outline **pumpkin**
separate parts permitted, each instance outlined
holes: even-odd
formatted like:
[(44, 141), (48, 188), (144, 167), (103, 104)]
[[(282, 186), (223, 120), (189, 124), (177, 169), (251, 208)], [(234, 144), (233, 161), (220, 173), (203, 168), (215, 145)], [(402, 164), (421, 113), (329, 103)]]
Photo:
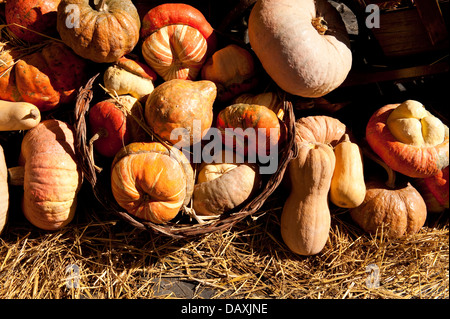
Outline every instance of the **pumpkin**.
[(9, 206), (9, 197), (8, 178), (8, 174), (7, 167), (4, 154), (3, 148), (0, 144), (0, 235), (4, 228), (7, 221)]
[(197, 215), (209, 216), (214, 215), (220, 215), (233, 209), (242, 204), (252, 196), (259, 187), (260, 177), (256, 166), (244, 162), (243, 158), (235, 159), (234, 151), (226, 150), (214, 155), (217, 160), (211, 163), (205, 163), (200, 166), (197, 182), (194, 188), (193, 197), (193, 207)]
[(138, 121), (143, 121), (143, 107), (134, 97), (127, 95), (122, 95), (116, 99), (110, 98), (99, 102), (92, 106), (89, 111), (89, 124), (92, 137), (90, 141), (93, 145), (94, 149), (100, 154), (106, 157), (114, 157), (119, 150), (124, 146), (128, 144), (132, 141), (143, 141), (146, 136)]
[(266, 72), (278, 85), (283, 90), (294, 95), (314, 98), (323, 96), (335, 89), (345, 80), (351, 68), (352, 62), (352, 56), (348, 35), (344, 24), (337, 10), (326, 0), (258, 0), (251, 11), (248, 24), (248, 35), (251, 46)]
[(154, 90), (154, 81), (156, 80), (157, 76), (153, 70), (143, 63), (124, 57), (122, 57), (113, 65), (106, 69), (103, 76), (103, 80), (105, 88), (114, 94), (121, 95), (126, 95), (128, 94), (145, 103), (146, 97)]
[(197, 81), (178, 79), (174, 79), (162, 83), (156, 87), (148, 97), (145, 106), (145, 119), (150, 128), (161, 138), (179, 147), (186, 147), (200, 141), (212, 124), (213, 112), (213, 104), (215, 100), (217, 92), (217, 88), (213, 82), (205, 80)]
[(0, 99), (9, 101), (20, 102), (28, 102), (38, 107), (41, 112), (51, 110), (57, 107), (61, 104), (66, 104), (74, 101), (79, 88), (84, 84), (87, 76), (87, 64), (85, 60), (74, 54), (72, 50), (64, 44), (57, 41), (51, 41), (38, 51), (21, 57), (20, 48), (5, 48), (0, 54), (0, 58), (4, 63), (0, 64)]
[(230, 44), (221, 49), (214, 52), (212, 56), (206, 61), (201, 70), (201, 78), (205, 80), (209, 80), (215, 83), (218, 88), (218, 99), (221, 101), (227, 101), (239, 94), (250, 90), (258, 85), (258, 78), (256, 75), (256, 69), (252, 54), (246, 49), (234, 44)]
[(127, 145), (118, 152), (113, 160), (111, 174), (111, 187), (113, 195), (118, 204), (130, 214), (138, 218), (158, 224), (164, 224), (175, 218), (182, 206), (188, 204), (192, 195), (194, 180), (192, 167), (182, 152), (175, 148), (156, 142), (136, 142)]
[(427, 206), (427, 211), (430, 213), (439, 213), (449, 208), (449, 166), (446, 167), (437, 173), (437, 174), (430, 177), (424, 178), (418, 178), (413, 180), (413, 185), (419, 192), (422, 196)]
[(216, 49), (217, 41), (214, 31), (210, 24), (199, 10), (187, 4), (179, 3), (164, 3), (149, 10), (142, 19), (142, 27), (140, 36), (143, 41), (141, 50), (144, 58), (148, 65), (153, 69), (166, 81), (173, 79), (182, 79), (195, 80), (207, 58)]
[(345, 125), (337, 119), (333, 117), (321, 115), (302, 117), (297, 120), (295, 124), (296, 140), (329, 144), (334, 147), (339, 143), (343, 141), (347, 129)]
[(233, 148), (239, 153), (251, 156), (262, 155), (268, 155), (270, 151), (279, 145), (280, 138), (285, 138), (281, 135), (280, 122), (276, 115), (273, 111), (262, 105), (250, 104), (232, 104), (220, 111), (217, 117), (216, 123), (216, 127), (221, 131), (224, 144), (229, 148)]
[(34, 127), (40, 122), (41, 118), (41, 114), (38, 108), (34, 105), (30, 103), (24, 102), (13, 102), (0, 100), (0, 131), (5, 131), (26, 130), (30, 129)]
[(283, 207), (281, 218), (281, 234), (284, 242), (290, 250), (299, 255), (312, 255), (320, 253), (328, 240), (331, 222), (331, 217), (328, 202), (328, 194), (333, 173), (335, 166), (335, 156), (332, 148), (328, 144), (313, 142), (300, 142), (296, 141), (298, 148), (298, 156), (289, 162), (287, 170), (291, 183), (291, 191)]
[(5, 15), (9, 30), (18, 38), (24, 41), (32, 43), (38, 43), (46, 39), (42, 34), (52, 37), (56, 37), (58, 34), (56, 30), (56, 26), (57, 8), (61, 0), (7, 0), (5, 6)]
[(24, 215), (34, 226), (46, 230), (57, 230), (70, 223), (75, 214), (77, 203), (77, 194), (81, 187), (83, 177), (77, 161), (74, 144), (74, 129), (67, 123), (54, 119), (49, 119), (42, 122), (27, 132), (23, 138), (19, 160), (19, 164), (23, 169), (23, 192), (22, 208)]
[(57, 19), (57, 29), (62, 40), (76, 53), (82, 57), (98, 63), (111, 63), (116, 61), (123, 56), (131, 52), (137, 44), (139, 39), (139, 32), (141, 24), (137, 10), (131, 0), (103, 0), (95, 1), (93, 6), (89, 0), (61, 0), (58, 10)]
[(367, 141), (375, 153), (382, 158), (384, 162), (394, 170), (409, 177), (418, 178), (423, 178), (430, 177), (436, 174), (445, 167), (449, 165), (449, 134), (448, 127), (435, 117), (428, 112), (419, 102), (409, 100), (402, 103), (392, 104), (386, 105), (375, 111), (369, 120), (366, 127), (366, 137)]
[(375, 179), (369, 180), (366, 184), (366, 194), (364, 200), (359, 206), (350, 209), (351, 218), (367, 233), (390, 238), (399, 238), (416, 233), (421, 229), (425, 222), (427, 215), (427, 209), (425, 201), (417, 190), (413, 187), (409, 181), (401, 183), (396, 183), (396, 176), (394, 171), (384, 162), (374, 154), (366, 152), (370, 158), (382, 166), (388, 173), (388, 180), (385, 182)]
[(345, 134), (343, 142), (338, 143), (334, 149), (336, 161), (330, 187), (330, 194), (329, 194), (331, 202), (340, 207), (347, 208), (351, 208), (359, 206), (365, 198), (366, 190), (363, 167), (363, 158), (358, 144), (351, 141), (348, 134)]
[(283, 120), (284, 116), (283, 104), (283, 100), (279, 96), (279, 95), (274, 92), (264, 92), (262, 93), (254, 94), (250, 93), (246, 93), (239, 95), (232, 100), (233, 104), (237, 104), (241, 103), (246, 104), (254, 104), (261, 105), (265, 106), (274, 111), (277, 116), (280, 120)]

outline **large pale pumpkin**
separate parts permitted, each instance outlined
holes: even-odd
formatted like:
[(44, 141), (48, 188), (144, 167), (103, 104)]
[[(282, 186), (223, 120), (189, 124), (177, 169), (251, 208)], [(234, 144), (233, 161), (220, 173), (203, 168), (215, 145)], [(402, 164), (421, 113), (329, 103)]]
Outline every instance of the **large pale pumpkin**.
[(130, 0), (99, 0), (95, 1), (83, 0), (62, 0), (58, 7), (57, 24), (57, 29), (62, 40), (80, 56), (98, 63), (109, 63), (114, 62), (123, 56), (131, 52), (138, 42), (139, 38), (140, 22), (139, 16), (136, 8)]
[(82, 174), (77, 162), (74, 144), (74, 131), (70, 125), (58, 120), (51, 119), (42, 122), (26, 133), (22, 142), (19, 164), (24, 167), (24, 177), (23, 184), (24, 190), (22, 206), (25, 217), (35, 226), (45, 230), (56, 230), (66, 225), (73, 219), (77, 204), (77, 195), (82, 183)]
[(268, 74), (282, 89), (289, 93), (305, 97), (320, 97), (330, 92), (336, 88), (345, 80), (352, 64), (352, 57), (348, 35), (344, 24), (337, 10), (327, 0), (258, 0), (252, 10), (249, 18), (248, 33), (251, 46)]
[(369, 120), (366, 127), (366, 137), (367, 141), (375, 153), (382, 158), (384, 162), (396, 171), (410, 177), (421, 178), (431, 177), (447, 166), (449, 165), (449, 128), (431, 114), (419, 103), (409, 100), (402, 103), (390, 104), (386, 105), (375, 111)]
[(20, 48), (11, 48), (5, 47), (0, 53), (0, 60), (4, 63), (0, 63), (0, 99), (18, 102), (28, 102), (37, 106), (40, 111), (47, 111), (55, 108), (62, 104), (73, 102), (80, 87), (85, 83), (87, 76), (87, 65), (86, 61), (78, 56), (68, 47), (62, 43), (55, 41), (50, 41), (48, 45), (44, 46), (41, 50), (24, 56), (21, 52)]
[(113, 195), (118, 204), (130, 214), (138, 218), (158, 224), (167, 223), (177, 215), (183, 205), (187, 205), (191, 199), (194, 180), (192, 167), (184, 155), (177, 149), (173, 147), (167, 147), (158, 142), (146, 143), (135, 142), (126, 146), (117, 153), (112, 164), (111, 185)]

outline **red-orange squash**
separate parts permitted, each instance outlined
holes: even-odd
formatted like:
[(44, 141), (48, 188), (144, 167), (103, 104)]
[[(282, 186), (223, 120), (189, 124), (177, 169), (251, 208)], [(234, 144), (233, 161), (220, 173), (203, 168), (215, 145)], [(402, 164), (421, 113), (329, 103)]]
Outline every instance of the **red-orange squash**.
[(140, 36), (143, 41), (142, 46), (142, 54), (147, 64), (159, 74), (164, 80), (179, 79), (195, 80), (197, 77), (207, 57), (215, 50), (217, 43), (216, 37), (213, 29), (201, 12), (197, 9), (187, 4), (181, 3), (164, 3), (149, 10), (142, 20), (142, 25)]
[(78, 164), (74, 143), (74, 129), (66, 123), (58, 120), (50, 119), (42, 122), (27, 132), (22, 142), (19, 164), (24, 167), (24, 178), (23, 183), (24, 191), (22, 205), (24, 215), (36, 227), (46, 230), (57, 230), (68, 224), (74, 217), (77, 204), (77, 194), (81, 187), (83, 177)]
[(194, 180), (193, 171), (191, 165), (183, 154), (177, 149), (173, 147), (167, 147), (159, 142), (143, 143), (136, 142), (126, 146), (117, 153), (112, 164), (111, 185), (113, 195), (118, 204), (130, 214), (140, 219), (159, 224), (167, 223), (175, 217), (183, 206), (188, 204), (192, 195)]
[(449, 166), (440, 171), (435, 175), (425, 178), (420, 178), (414, 179), (413, 183), (416, 188), (420, 193), (424, 199), (427, 206), (427, 211), (430, 213), (436, 213), (443, 212), (444, 210), (449, 208)]
[(87, 77), (87, 65), (86, 61), (78, 56), (68, 47), (62, 43), (56, 41), (52, 41), (40, 50), (28, 55), (22, 56), (19, 48), (11, 48), (5, 47), (0, 53), (0, 58), (4, 63), (0, 63), (0, 99), (17, 102), (28, 102), (37, 106), (40, 111), (47, 111), (55, 108), (62, 104), (73, 102), (79, 89), (84, 83)]
[[(422, 128), (416, 129), (417, 126), (422, 127), (419, 119), (412, 115), (406, 115), (402, 118), (396, 117), (397, 124), (405, 124), (402, 128), (398, 126), (394, 126), (394, 122), (389, 126), (388, 120), (393, 112), (403, 104), (407, 106), (411, 104), (416, 105), (406, 101), (403, 103), (392, 104), (386, 105), (375, 111), (369, 120), (366, 127), (366, 137), (367, 141), (375, 153), (382, 158), (384, 162), (396, 171), (410, 177), (421, 178), (431, 177), (447, 166), (449, 165), (449, 136), (448, 127), (444, 126), (442, 134), (442, 141), (434, 145), (425, 143), (419, 145), (417, 140), (422, 138)], [(412, 136), (411, 130), (415, 132), (413, 140), (410, 142), (404, 140), (400, 140), (394, 136), (392, 129), (396, 127), (397, 137), (399, 132), (409, 130), (411, 125), (415, 127), (405, 134)], [(418, 123), (410, 125), (407, 123), (414, 123)]]
[(57, 8), (61, 0), (7, 0), (5, 6), (5, 15), (9, 30), (16, 36), (22, 40), (32, 43), (37, 43), (46, 39), (42, 34), (54, 37), (58, 35), (56, 28), (56, 24)]
[(248, 36), (252, 48), (270, 77), (286, 92), (305, 97), (320, 97), (330, 92), (342, 84), (351, 68), (352, 62), (352, 56), (349, 38), (345, 26), (339, 13), (327, 0), (258, 0), (252, 9), (248, 24)]

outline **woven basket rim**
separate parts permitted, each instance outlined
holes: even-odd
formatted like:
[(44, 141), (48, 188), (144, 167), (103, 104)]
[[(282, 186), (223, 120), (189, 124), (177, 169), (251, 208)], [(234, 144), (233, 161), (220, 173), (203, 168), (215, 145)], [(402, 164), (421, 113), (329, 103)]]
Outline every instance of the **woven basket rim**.
[[(256, 195), (238, 210), (225, 213), (221, 215), (216, 219), (201, 223), (197, 221), (193, 223), (186, 224), (174, 222), (170, 222), (163, 224), (156, 224), (152, 222), (143, 220), (131, 215), (119, 206), (115, 201), (112, 195), (102, 188), (102, 183), (98, 179), (94, 161), (91, 155), (87, 137), (86, 115), (89, 113), (90, 103), (93, 98), (93, 85), (99, 75), (100, 74), (96, 74), (88, 81), (84, 87), (80, 88), (77, 96), (75, 108), (75, 121), (76, 145), (77, 155), (85, 178), (91, 184), (93, 193), (97, 201), (109, 212), (113, 213), (131, 225), (139, 229), (150, 231), (175, 238), (182, 238), (202, 235), (230, 228), (235, 224), (248, 216), (256, 214), (266, 200), (275, 190), (281, 182), (290, 159), (296, 156), (295, 131), (295, 118), (292, 103), (284, 98), (287, 96), (283, 93), (284, 121), (286, 128), (287, 137), (282, 149), (278, 153), (278, 164), (277, 171), (269, 176)], [(181, 213), (188, 216), (194, 209), (184, 206), (180, 210)]]

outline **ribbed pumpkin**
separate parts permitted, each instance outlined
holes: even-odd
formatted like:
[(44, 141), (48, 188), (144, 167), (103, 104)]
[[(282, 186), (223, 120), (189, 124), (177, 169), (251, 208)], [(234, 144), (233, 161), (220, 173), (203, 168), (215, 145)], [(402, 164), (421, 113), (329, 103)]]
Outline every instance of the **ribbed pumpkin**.
[(140, 36), (143, 41), (142, 46), (142, 54), (146, 62), (150, 66), (166, 81), (173, 79), (182, 79), (195, 80), (197, 77), (206, 59), (215, 49), (217, 40), (213, 29), (201, 12), (197, 9), (187, 4), (181, 3), (164, 3), (149, 10), (142, 20), (142, 27)]
[(194, 180), (193, 171), (191, 165), (183, 154), (177, 149), (173, 147), (167, 147), (159, 142), (143, 143), (137, 143), (128, 144), (117, 153), (112, 164), (111, 185), (113, 195), (118, 204), (130, 214), (138, 218), (158, 224), (166, 223), (175, 218), (182, 206), (188, 204), (192, 195)]
[(8, 179), (8, 175), (3, 148), (0, 144), (0, 235), (4, 228), (7, 221), (9, 206), (9, 196)]
[(50, 119), (42, 122), (26, 133), (22, 142), (19, 164), (24, 167), (24, 177), (23, 184), (24, 190), (22, 207), (25, 217), (36, 227), (46, 230), (57, 230), (68, 224), (73, 218), (76, 210), (77, 202), (77, 195), (82, 183), (82, 174), (77, 162), (74, 144), (74, 129), (68, 124), (58, 120)]
[(7, 0), (5, 6), (5, 15), (9, 30), (17, 37), (25, 41), (32, 43), (37, 43), (47, 39), (38, 33), (54, 37), (57, 36), (56, 26), (57, 8), (61, 0)]
[(313, 98), (323, 96), (336, 88), (345, 80), (352, 64), (352, 54), (350, 48), (350, 43), (345, 26), (337, 10), (326, 0), (258, 0), (252, 9), (248, 24), (248, 36), (252, 48), (270, 77), (286, 92), (296, 95)]
[[(426, 122), (425, 117), (430, 117), (429, 113), (420, 105), (411, 101), (405, 101), (404, 103), (388, 104), (375, 111), (369, 120), (366, 127), (366, 137), (367, 141), (376, 154), (381, 157), (386, 164), (396, 171), (410, 177), (421, 178), (431, 177), (447, 166), (449, 165), (449, 128), (442, 123), (434, 123), (437, 118), (432, 119), (434, 124), (430, 126)], [(426, 127), (433, 130), (433, 125), (437, 127), (438, 134), (431, 134), (431, 139), (440, 141), (430, 143), (425, 143), (424, 137), (423, 133), (427, 132)], [(400, 107), (402, 108), (397, 117), (396, 115), (394, 120), (391, 116)], [(404, 132), (403, 137), (399, 137), (399, 132)], [(434, 138), (439, 134), (439, 139)], [(418, 115), (419, 112), (425, 115)]]
[(78, 56), (68, 47), (62, 43), (55, 41), (51, 41), (39, 51), (23, 56), (22, 55), (19, 48), (9, 49), (6, 47), (0, 54), (0, 58), (4, 63), (0, 63), (0, 99), (17, 102), (22, 101), (28, 102), (37, 106), (40, 111), (47, 111), (56, 108), (62, 103), (69, 103), (74, 101), (78, 90), (85, 82), (87, 73), (87, 65), (86, 61)]
[(92, 5), (90, 0), (61, 0), (58, 10), (57, 21), (57, 29), (62, 40), (80, 56), (98, 63), (109, 63), (114, 62), (123, 56), (131, 52), (138, 42), (139, 38), (140, 20), (137, 10), (131, 0), (99, 0), (96, 4)]

